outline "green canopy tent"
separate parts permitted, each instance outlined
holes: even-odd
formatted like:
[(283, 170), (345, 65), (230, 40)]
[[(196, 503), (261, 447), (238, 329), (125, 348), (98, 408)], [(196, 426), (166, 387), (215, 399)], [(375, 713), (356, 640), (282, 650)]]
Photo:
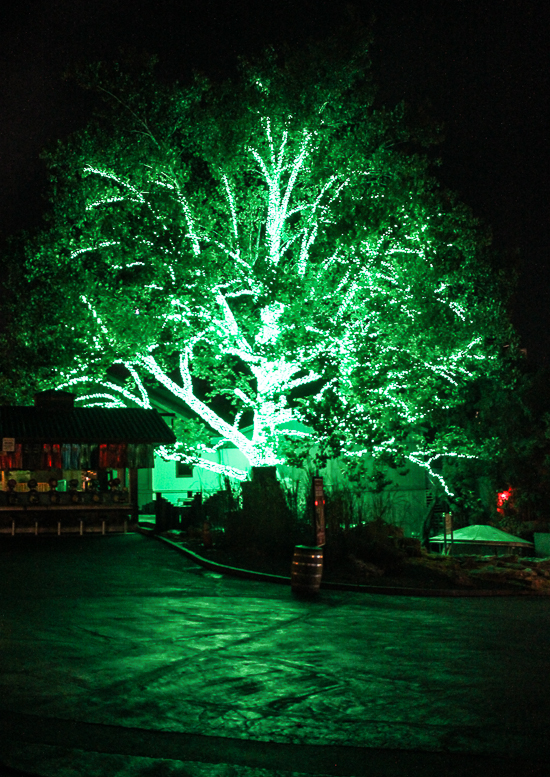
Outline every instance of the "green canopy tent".
[[(454, 555), (467, 554), (494, 555), (525, 554), (532, 549), (534, 553), (534, 544), (489, 525), (473, 525), (455, 531), (447, 534), (447, 547), (452, 543), (452, 548), (450, 552)], [(438, 552), (443, 551), (445, 540), (443, 533), (430, 538), (430, 546)]]

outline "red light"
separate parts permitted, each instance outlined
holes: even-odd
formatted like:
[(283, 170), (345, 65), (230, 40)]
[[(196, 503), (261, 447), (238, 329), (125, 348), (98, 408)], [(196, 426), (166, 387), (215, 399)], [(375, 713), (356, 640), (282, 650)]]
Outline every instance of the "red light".
[(500, 514), (504, 514), (503, 506), (510, 501), (512, 494), (512, 489), (508, 489), (497, 493), (497, 510)]

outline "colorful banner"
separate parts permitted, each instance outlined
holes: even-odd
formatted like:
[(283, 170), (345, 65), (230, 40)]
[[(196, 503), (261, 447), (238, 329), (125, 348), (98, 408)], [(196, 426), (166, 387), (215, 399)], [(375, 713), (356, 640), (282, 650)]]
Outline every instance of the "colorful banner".
[(55, 469), (66, 470), (88, 470), (105, 469), (154, 468), (154, 446), (147, 444), (112, 443), (96, 445), (92, 444), (26, 443), (14, 443), (14, 451), (0, 451), (0, 470), (26, 470), (30, 471)]

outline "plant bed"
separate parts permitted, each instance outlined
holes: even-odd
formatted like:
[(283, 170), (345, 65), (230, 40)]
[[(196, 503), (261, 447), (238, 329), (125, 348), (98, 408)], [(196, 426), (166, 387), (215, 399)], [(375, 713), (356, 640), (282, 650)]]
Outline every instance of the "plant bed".
[[(473, 556), (451, 557), (423, 551), (420, 557), (406, 558), (397, 569), (385, 570), (372, 564), (353, 557), (345, 559), (331, 559), (331, 563), (324, 569), (323, 580), (328, 582), (381, 587), (436, 589), (519, 590), (550, 591), (550, 559), (519, 558), (515, 556)], [(262, 552), (252, 546), (237, 551), (215, 546), (207, 550), (199, 538), (189, 539), (180, 532), (168, 532), (165, 536), (207, 559), (220, 564), (258, 572), (273, 574), (290, 578), (291, 572), (292, 552), (288, 557)]]

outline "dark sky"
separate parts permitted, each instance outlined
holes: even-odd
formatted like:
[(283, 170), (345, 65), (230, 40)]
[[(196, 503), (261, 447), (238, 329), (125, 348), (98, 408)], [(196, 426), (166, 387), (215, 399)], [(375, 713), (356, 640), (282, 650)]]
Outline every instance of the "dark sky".
[[(523, 342), (534, 361), (550, 361), (549, 153), (548, 144), (549, 0), (394, 0), (355, 0), (354, 6), (365, 21), (376, 14), (372, 55), (379, 102), (391, 105), (403, 99), (416, 105), (429, 99), (434, 117), (444, 122), (446, 133), (439, 178), (456, 192), (493, 228), (495, 246), (511, 255), (521, 274), (512, 315)], [(76, 61), (114, 60), (123, 47), (158, 54), (164, 76), (184, 79), (194, 67), (207, 73), (229, 72), (239, 55), (260, 52), (267, 44), (288, 41), (299, 43), (304, 37), (333, 31), (346, 17), (348, 3), (340, 0), (248, 0), (239, 4), (225, 0), (34, 0), (22, 0), (0, 14), (0, 238), (14, 231), (37, 226), (45, 206), (42, 197), (47, 176), (38, 156), (42, 147), (87, 123), (90, 101), (61, 76)]]

